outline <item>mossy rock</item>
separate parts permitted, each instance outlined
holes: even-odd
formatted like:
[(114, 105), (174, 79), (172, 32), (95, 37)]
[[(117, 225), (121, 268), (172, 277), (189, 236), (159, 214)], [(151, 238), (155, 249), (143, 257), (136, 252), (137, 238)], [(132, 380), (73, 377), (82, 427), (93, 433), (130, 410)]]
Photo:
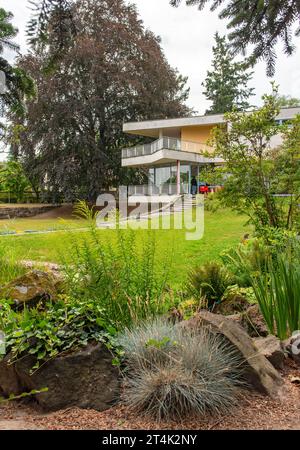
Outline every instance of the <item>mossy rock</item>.
[(14, 309), (21, 309), (25, 305), (30, 308), (46, 302), (50, 300), (54, 301), (56, 299), (60, 289), (61, 280), (57, 280), (54, 276), (49, 273), (38, 270), (33, 270), (19, 277), (8, 284), (0, 288), (0, 299), (11, 299), (14, 303)]

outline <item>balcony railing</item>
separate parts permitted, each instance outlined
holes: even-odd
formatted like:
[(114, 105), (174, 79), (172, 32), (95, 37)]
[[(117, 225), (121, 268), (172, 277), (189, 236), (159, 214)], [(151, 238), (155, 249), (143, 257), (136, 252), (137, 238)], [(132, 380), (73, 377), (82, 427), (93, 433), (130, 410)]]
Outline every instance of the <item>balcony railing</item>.
[[(147, 195), (145, 196), (168, 195), (177, 195), (177, 184), (171, 183), (163, 183), (159, 186), (153, 185), (154, 184), (142, 185), (134, 185), (128, 186), (128, 195), (130, 196)], [(189, 189), (189, 183), (180, 183), (180, 192), (183, 194), (188, 193)]]
[(170, 150), (190, 152), (199, 154), (211, 151), (213, 148), (203, 143), (197, 143), (193, 142), (185, 141), (179, 139), (167, 137), (163, 137), (151, 143), (123, 149), (122, 152), (122, 159), (126, 158), (139, 157), (153, 154), (160, 150)]

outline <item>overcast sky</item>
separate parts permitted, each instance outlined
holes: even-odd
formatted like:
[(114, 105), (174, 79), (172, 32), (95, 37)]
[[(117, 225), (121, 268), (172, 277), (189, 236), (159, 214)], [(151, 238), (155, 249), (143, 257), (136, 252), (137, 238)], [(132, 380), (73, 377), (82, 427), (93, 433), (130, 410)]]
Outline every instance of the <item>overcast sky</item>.
[[(128, 0), (127, 3), (135, 3), (145, 26), (161, 37), (163, 50), (169, 62), (173, 67), (177, 67), (182, 74), (188, 77), (188, 84), (191, 89), (188, 104), (200, 113), (203, 113), (209, 104), (203, 96), (201, 83), (204, 79), (207, 71), (210, 67), (212, 56), (212, 46), (214, 42), (213, 36), (216, 31), (222, 34), (226, 32), (226, 22), (218, 19), (217, 13), (210, 12), (208, 8), (201, 12), (195, 7), (188, 7), (183, 4), (178, 8), (172, 8), (169, 4), (169, 0)], [(293, 96), (300, 97), (300, 38), (294, 40), (299, 50), (291, 57), (287, 57), (283, 54), (281, 45), (278, 46), (278, 52), (277, 69), (274, 79), (280, 86), (281, 93)], [(26, 44), (25, 27), (30, 14), (27, 0), (0, 0), (0, 5), (14, 14), (14, 24), (20, 29), (16, 41), (20, 44), (22, 53), (26, 53)], [(262, 94), (270, 91), (270, 79), (266, 78), (264, 62), (259, 62), (255, 68), (255, 74), (251, 84), (255, 88), (256, 94), (253, 103), (257, 105), (261, 103), (260, 99)]]

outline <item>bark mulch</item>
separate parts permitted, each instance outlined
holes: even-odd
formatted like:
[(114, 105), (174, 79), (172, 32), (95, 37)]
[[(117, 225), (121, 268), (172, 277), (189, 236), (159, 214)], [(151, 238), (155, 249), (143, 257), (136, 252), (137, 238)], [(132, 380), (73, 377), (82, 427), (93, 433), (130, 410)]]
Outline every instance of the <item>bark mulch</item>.
[(138, 416), (123, 405), (119, 405), (103, 412), (99, 412), (92, 410), (85, 410), (77, 408), (71, 408), (48, 414), (42, 414), (31, 406), (19, 404), (6, 404), (0, 408), (0, 429), (25, 429), (70, 430), (86, 429), (111, 430), (159, 430), (163, 429), (174, 430), (192, 429), (197, 430), (219, 430), (236, 429), (240, 430), (255, 429), (263, 429), (267, 430), (284, 429), (300, 430), (300, 384), (291, 381), (300, 376), (300, 370), (290, 361), (282, 373), (285, 381), (285, 393), (282, 399), (274, 399), (255, 393), (248, 392), (243, 394), (240, 405), (229, 414), (221, 417), (207, 417), (201, 418), (190, 417), (180, 422), (162, 422), (158, 423), (152, 420)]

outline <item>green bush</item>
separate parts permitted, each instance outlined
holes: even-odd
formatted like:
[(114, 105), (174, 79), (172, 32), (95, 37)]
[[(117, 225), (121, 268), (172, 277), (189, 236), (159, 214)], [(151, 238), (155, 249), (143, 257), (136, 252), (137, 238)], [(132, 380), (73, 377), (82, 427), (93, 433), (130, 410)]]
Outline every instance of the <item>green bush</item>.
[(251, 287), (251, 278), (252, 274), (266, 273), (266, 266), (268, 259), (271, 255), (270, 248), (267, 247), (260, 241), (256, 239), (247, 241), (244, 244), (240, 244), (237, 248), (233, 248), (228, 251), (224, 252), (220, 255), (223, 263), (234, 277), (235, 282), (231, 284), (236, 284), (242, 287)]
[(107, 321), (115, 324), (116, 328), (128, 327), (134, 322), (148, 318), (167, 312), (169, 307), (167, 293), (167, 283), (170, 266), (169, 256), (163, 264), (158, 264), (156, 259), (157, 249), (154, 232), (148, 234), (139, 248), (134, 232), (130, 230), (116, 230), (116, 241), (105, 241), (105, 235), (98, 233), (95, 223), (95, 217), (83, 207), (82, 215), (90, 221), (89, 232), (84, 235), (70, 232), (67, 250), (68, 256), (72, 263), (64, 261), (67, 288), (72, 298), (83, 298), (97, 302), (103, 310), (103, 314)]
[(25, 309), (19, 313), (12, 310), (9, 301), (3, 302), (0, 311), (0, 329), (5, 333), (6, 339), (6, 354), (10, 353), (10, 361), (13, 362), (25, 355), (29, 354), (35, 357), (36, 362), (32, 369), (33, 371), (37, 369), (46, 361), (55, 357), (64, 352), (73, 350), (85, 346), (91, 341), (102, 342), (111, 347), (113, 344), (113, 337), (116, 331), (112, 325), (105, 321), (103, 311), (100, 305), (93, 301), (75, 300), (64, 296), (54, 303), (49, 302), (45, 306), (45, 310), (29, 309)]
[(152, 416), (158, 420), (173, 418), (182, 418), (189, 414), (223, 414), (229, 411), (238, 402), (239, 394), (239, 389), (243, 384), (243, 362), (238, 354), (219, 336), (203, 328), (197, 331), (189, 330), (178, 324), (174, 324), (161, 320), (155, 320), (126, 331), (118, 340), (125, 353), (126, 370), (125, 375), (125, 402), (134, 410), (139, 413)]
[(203, 266), (192, 269), (188, 276), (188, 280), (186, 288), (188, 295), (200, 300), (205, 299), (209, 309), (213, 308), (214, 304), (220, 302), (228, 286), (229, 286), (235, 283), (231, 275), (224, 266), (216, 262), (210, 262)]
[(298, 258), (292, 259), (288, 258), (286, 254), (277, 255), (277, 260), (275, 263), (270, 259), (267, 266), (267, 273), (256, 276), (252, 276), (252, 284), (256, 298), (269, 330), (271, 334), (277, 335), (282, 341), (290, 336), (293, 332), (300, 329), (300, 263)]

